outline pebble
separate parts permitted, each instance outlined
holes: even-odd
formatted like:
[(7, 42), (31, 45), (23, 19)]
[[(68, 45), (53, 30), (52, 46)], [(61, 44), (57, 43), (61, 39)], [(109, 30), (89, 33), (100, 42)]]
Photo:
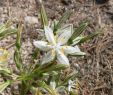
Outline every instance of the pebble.
[(25, 19), (25, 23), (27, 24), (34, 25), (32, 24), (37, 24), (38, 22), (38, 17), (26, 16)]

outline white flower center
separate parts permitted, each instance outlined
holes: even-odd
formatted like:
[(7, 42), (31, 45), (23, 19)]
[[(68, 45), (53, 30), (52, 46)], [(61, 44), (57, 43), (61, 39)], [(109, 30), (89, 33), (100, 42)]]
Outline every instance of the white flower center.
[(61, 46), (57, 44), (58, 45), (54, 45), (53, 48), (54, 49), (57, 51), (61, 49)]

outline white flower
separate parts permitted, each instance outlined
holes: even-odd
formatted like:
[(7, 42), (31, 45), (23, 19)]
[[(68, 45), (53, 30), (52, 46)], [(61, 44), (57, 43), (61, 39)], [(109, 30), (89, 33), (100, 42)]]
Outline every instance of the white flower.
[(50, 62), (54, 60), (55, 57), (55, 55), (59, 63), (64, 64), (69, 66), (69, 61), (67, 57), (65, 56), (69, 54), (72, 55), (84, 55), (85, 53), (80, 51), (79, 47), (76, 45), (75, 47), (69, 46), (66, 45), (67, 41), (69, 40), (73, 33), (73, 27), (70, 23), (70, 25), (67, 25), (60, 29), (56, 32), (56, 35), (53, 34), (53, 30), (48, 26), (44, 26), (45, 35), (48, 42), (42, 41), (35, 41), (33, 42), (35, 46), (36, 47), (43, 51), (47, 51), (47, 53), (43, 59), (42, 64)]
[(56, 85), (55, 81), (51, 81), (50, 84), (50, 86), (54, 91), (56, 87)]
[(72, 87), (75, 85), (73, 81), (71, 80), (69, 80), (68, 83), (68, 90), (69, 92), (72, 91)]

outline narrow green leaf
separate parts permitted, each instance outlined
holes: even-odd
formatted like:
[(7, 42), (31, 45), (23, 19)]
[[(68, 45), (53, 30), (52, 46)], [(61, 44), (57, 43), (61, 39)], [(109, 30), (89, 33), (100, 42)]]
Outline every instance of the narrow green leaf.
[(68, 67), (62, 64), (55, 64), (57, 65), (53, 64), (51, 64), (49, 65), (43, 67), (43, 66), (40, 67), (39, 65), (39, 67), (34, 69), (30, 76), (30, 77), (34, 77), (42, 75), (45, 73), (49, 73), (53, 71), (59, 71), (64, 69)]
[(7, 81), (1, 84), (0, 85), (0, 92), (1, 94), (3, 90), (4, 91), (7, 87), (8, 86), (12, 83), (9, 81)]
[(58, 93), (47, 85), (44, 81), (41, 81), (40, 83), (39, 81), (39, 85), (45, 89), (52, 95), (58, 95)]
[(67, 76), (65, 78), (61, 84), (59, 85), (61, 86), (66, 85), (70, 79), (74, 79), (77, 75), (77, 72), (75, 71), (73, 72)]
[(8, 36), (12, 34), (16, 34), (17, 33), (17, 29), (15, 28), (13, 28), (11, 27), (12, 23), (10, 22), (5, 23), (7, 24), (0, 25), (0, 39), (4, 39), (3, 38)]
[(32, 56), (33, 59), (36, 59), (39, 52), (39, 50), (40, 49), (36, 48), (33, 53)]
[(80, 40), (84, 38), (83, 36), (79, 36), (73, 40), (71, 45), (74, 46), (80, 42)]
[(35, 89), (35, 95), (43, 95), (39, 89)]
[(39, 3), (41, 3), (41, 7), (40, 12), (41, 18), (43, 25), (44, 26), (48, 26), (48, 20), (45, 9), (42, 2)]
[(83, 43), (91, 39), (100, 34), (99, 32), (94, 32), (96, 33), (91, 33), (91, 34), (81, 39), (78, 43), (79, 44)]
[(77, 29), (75, 29), (73, 34), (71, 38), (69, 39), (68, 44), (72, 44), (73, 40), (79, 36), (84, 30), (85, 32), (85, 28), (86, 29), (88, 25), (88, 21), (84, 21), (86, 22), (82, 22)]
[(63, 23), (70, 17), (72, 12), (70, 11), (68, 11), (64, 13), (62, 17), (61, 17), (59, 21), (54, 28), (54, 32), (55, 32), (60, 28), (61, 28), (62, 23)]
[(1, 33), (0, 34), (0, 39), (2, 39), (10, 35), (15, 34), (17, 33), (17, 29), (8, 29), (6, 30)]
[(63, 70), (63, 69), (67, 68), (67, 66), (63, 64), (57, 64), (55, 65), (51, 65), (51, 66), (47, 68), (46, 66), (46, 68), (42, 68), (44, 73), (46, 72), (57, 71)]
[(85, 31), (88, 25), (88, 21), (86, 21), (81, 23), (80, 23), (79, 27), (76, 29), (75, 30), (72, 36), (72, 38), (76, 38), (77, 37), (84, 31)]
[(11, 74), (11, 72), (8, 68), (0, 67), (0, 74), (1, 72), (7, 74), (5, 73), (10, 74)]
[(18, 28), (17, 36), (16, 41), (16, 47), (14, 55), (14, 60), (18, 69), (21, 69), (22, 67), (22, 62), (20, 49), (21, 47), (21, 35), (23, 27), (20, 25)]
[(77, 95), (79, 94), (71, 91), (70, 90), (69, 95)]

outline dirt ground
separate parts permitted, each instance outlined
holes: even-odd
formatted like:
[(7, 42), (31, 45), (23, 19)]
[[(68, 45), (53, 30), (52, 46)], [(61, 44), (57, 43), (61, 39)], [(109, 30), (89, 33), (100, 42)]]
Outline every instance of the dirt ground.
[[(67, 22), (74, 24), (74, 27), (77, 27), (81, 21), (82, 21), (86, 18), (90, 19), (90, 23), (86, 31), (84, 31), (83, 35), (88, 35), (93, 32), (97, 31), (98, 29), (103, 28), (102, 34), (87, 42), (81, 45), (81, 49), (88, 54), (84, 58), (80, 59), (78, 59), (70, 58), (70, 62), (73, 59), (74, 59), (71, 64), (74, 68), (78, 68), (80, 71), (80, 76), (78, 77), (80, 85), (80, 95), (113, 95), (113, 0), (43, 0), (49, 19), (52, 20), (60, 18), (64, 12), (68, 10), (72, 10), (73, 12), (71, 17)], [(41, 26), (39, 14), (39, 8), (40, 8), (38, 3), (36, 4), (35, 0), (0, 0), (0, 23), (3, 23), (8, 20), (12, 20), (14, 24), (15, 28), (19, 22), (22, 21), (25, 25), (25, 32), (24, 30), (22, 39), (23, 41), (22, 45), (23, 55), (25, 58), (25, 62), (27, 62), (28, 61), (30, 57), (27, 57), (32, 53), (34, 46), (33, 48), (32, 43), (33, 39), (40, 39), (41, 35), (38, 29), (42, 27)], [(0, 46), (3, 47), (8, 48), (9, 52), (13, 53), (14, 49), (13, 45), (12, 45), (15, 41), (15, 36), (12, 36), (5, 39), (0, 42)], [(32, 21), (27, 20), (27, 17), (32, 17), (36, 19), (36, 24), (31, 24)], [(11, 67), (13, 63), (12, 59), (12, 56), (11, 55), (10, 62)], [(75, 64), (78, 64), (79, 68), (75, 66), (78, 66)], [(102, 2), (98, 3), (100, 2), (98, 1), (104, 1)], [(6, 95), (10, 95), (12, 94), (8, 94)]]

